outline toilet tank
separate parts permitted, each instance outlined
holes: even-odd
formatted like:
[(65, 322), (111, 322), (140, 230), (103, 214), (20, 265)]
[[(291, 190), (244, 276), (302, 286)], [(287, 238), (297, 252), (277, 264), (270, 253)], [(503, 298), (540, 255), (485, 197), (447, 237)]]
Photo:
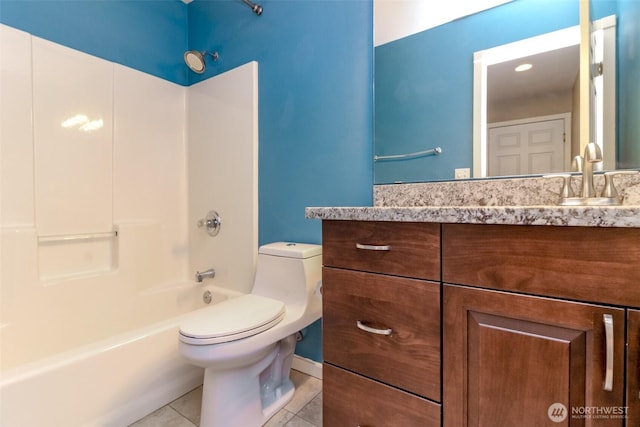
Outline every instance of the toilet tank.
[(277, 242), (261, 246), (259, 250), (255, 281), (252, 293), (282, 301), (287, 305), (297, 305), (306, 306), (311, 300), (319, 299), (319, 292), (315, 293), (321, 284), (322, 264), (322, 245), (285, 242)]

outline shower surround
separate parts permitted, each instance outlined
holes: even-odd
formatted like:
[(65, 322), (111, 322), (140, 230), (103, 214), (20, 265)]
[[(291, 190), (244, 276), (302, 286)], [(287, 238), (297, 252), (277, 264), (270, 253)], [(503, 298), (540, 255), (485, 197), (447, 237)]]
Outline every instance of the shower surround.
[[(2, 425), (126, 425), (189, 390), (202, 381), (202, 372), (181, 361), (177, 349), (177, 325), (182, 315), (203, 306), (202, 293), (211, 289), (215, 303), (251, 288), (257, 248), (257, 63), (250, 63), (188, 88), (50, 42), (0, 24), (1, 69), (0, 212), (0, 418)], [(212, 208), (222, 215), (223, 229), (217, 238), (210, 237), (195, 225)], [(215, 267), (219, 274), (203, 285), (193, 282), (194, 271)]]

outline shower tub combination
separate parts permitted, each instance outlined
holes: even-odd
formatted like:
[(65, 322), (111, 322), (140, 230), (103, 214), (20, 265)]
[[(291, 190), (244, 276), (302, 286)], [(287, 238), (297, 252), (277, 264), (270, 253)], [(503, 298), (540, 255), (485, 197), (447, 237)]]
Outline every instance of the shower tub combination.
[[(15, 103), (27, 120), (2, 123), (11, 137), (6, 147), (32, 147), (24, 152), (11, 151), (16, 161), (3, 163), (1, 181), (13, 183), (2, 187), (3, 214), (0, 223), (0, 426), (29, 427), (125, 426), (203, 383), (203, 370), (183, 361), (178, 350), (178, 326), (187, 314), (206, 305), (202, 295), (209, 289), (213, 304), (250, 291), (257, 253), (258, 63), (252, 62), (185, 88), (2, 25), (0, 37), (7, 54), (17, 71), (1, 73), (3, 86), (15, 88)], [(96, 144), (82, 144), (86, 151), (77, 149), (77, 141), (57, 124), (60, 113), (89, 99), (96, 104), (89, 109), (109, 113), (108, 123), (121, 123), (110, 137), (95, 134)], [(224, 230), (214, 239), (195, 225), (212, 207), (226, 214)], [(79, 170), (62, 170), (66, 162), (41, 163), (53, 153), (78, 160)], [(197, 269), (216, 267), (219, 275), (200, 284), (190, 280)], [(233, 181), (235, 192), (209, 184)], [(76, 194), (48, 190), (78, 186)], [(88, 177), (91, 171), (102, 186), (99, 190)], [(99, 77), (85, 75), (97, 69)], [(103, 161), (100, 167), (93, 167), (96, 159)]]
[[(100, 325), (114, 324), (112, 332), (105, 328), (97, 328), (95, 337), (84, 335), (81, 339), (92, 343), (80, 345), (74, 348), (72, 343), (66, 343), (73, 349), (46, 356), (47, 349), (38, 349), (39, 355), (27, 350), (26, 354), (38, 360), (21, 364), (18, 358), (22, 347), (19, 334), (12, 334), (12, 324), (0, 325), (3, 346), (2, 375), (0, 383), (0, 421), (3, 426), (126, 426), (161, 406), (200, 385), (203, 378), (203, 370), (190, 365), (182, 360), (177, 349), (178, 325), (186, 313), (205, 306), (203, 292), (211, 291), (213, 304), (239, 294), (224, 289), (193, 283), (185, 283), (147, 289), (136, 298), (133, 309), (112, 310), (113, 319), (104, 319), (105, 307), (98, 307), (100, 300), (92, 302), (92, 312), (101, 317)], [(91, 321), (84, 313), (66, 326), (67, 331), (74, 331), (74, 323)], [(134, 325), (134, 330), (122, 331), (120, 325)], [(31, 313), (33, 321), (37, 321), (37, 313)], [(152, 313), (144, 307), (155, 307)], [(11, 368), (3, 369), (8, 364), (16, 365)], [(163, 307), (164, 314), (158, 311), (157, 307)]]

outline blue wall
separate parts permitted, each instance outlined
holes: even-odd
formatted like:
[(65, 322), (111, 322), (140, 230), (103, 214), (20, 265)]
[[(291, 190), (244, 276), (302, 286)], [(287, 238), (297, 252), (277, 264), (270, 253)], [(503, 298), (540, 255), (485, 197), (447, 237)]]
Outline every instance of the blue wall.
[(188, 71), (184, 65), (182, 56), (187, 46), (187, 5), (177, 0), (146, 0), (142, 1), (124, 0), (0, 0), (0, 22), (7, 25), (30, 33), (34, 35), (147, 73), (183, 85), (188, 84)]
[(264, 13), (258, 17), (239, 1), (208, 1), (196, 0), (189, 7), (189, 39), (191, 48), (220, 51), (220, 61), (209, 64), (204, 76), (192, 75), (192, 81), (206, 78), (255, 59), (259, 64), (259, 117), (260, 139), (259, 180), (260, 192), (260, 244), (281, 239), (320, 243), (320, 221), (304, 220), (304, 206), (347, 205), (370, 205), (372, 201), (372, 93), (372, 3), (365, 1), (337, 0), (333, 1), (299, 0), (263, 1)]
[[(371, 1), (333, 0), (295, 0), (263, 1), (264, 13), (258, 17), (239, 0), (197, 0), (187, 5), (176, 0), (144, 1), (91, 0), (69, 1), (0, 0), (0, 22), (50, 40), (148, 73), (183, 85), (192, 84), (253, 60), (259, 63), (259, 244), (282, 240), (321, 243), (321, 222), (304, 218), (305, 206), (372, 205), (373, 75), (373, 10)], [(218, 51), (221, 59), (214, 63), (208, 59), (205, 75), (189, 72), (181, 57), (187, 48)], [(307, 331), (307, 338), (298, 346), (297, 353), (321, 361), (320, 325), (317, 321)]]
[[(579, 24), (579, 0), (518, 0), (509, 3), (375, 48), (375, 103), (376, 107), (375, 130), (376, 155), (386, 155), (413, 152), (437, 146), (444, 148), (441, 155), (405, 161), (377, 162), (375, 168), (375, 183), (452, 180), (454, 168), (472, 168), (473, 112), (473, 52)], [(616, 13), (616, 1), (596, 0), (594, 14), (600, 17)], [(638, 0), (620, 0), (636, 4)]]
[[(258, 17), (239, 1), (207, 1), (197, 0), (189, 5), (189, 32), (190, 48), (219, 51), (219, 62), (209, 64), (204, 76), (192, 75), (192, 82), (227, 70), (251, 60), (259, 62), (259, 243), (285, 240), (321, 243), (321, 221), (304, 219), (305, 206), (347, 206), (372, 204), (373, 77), (372, 3), (368, 1), (336, 0), (332, 1), (304, 0), (263, 1), (264, 13)], [(307, 338), (297, 346), (297, 354), (321, 361), (320, 326), (318, 322), (307, 329)]]

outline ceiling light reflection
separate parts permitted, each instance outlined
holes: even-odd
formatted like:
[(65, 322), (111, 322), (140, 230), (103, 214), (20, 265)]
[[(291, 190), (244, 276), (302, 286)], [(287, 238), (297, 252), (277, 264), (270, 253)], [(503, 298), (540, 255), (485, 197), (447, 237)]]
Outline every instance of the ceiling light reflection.
[(532, 68), (532, 64), (528, 63), (524, 63), (516, 67), (515, 70), (517, 72), (521, 72), (529, 70)]

